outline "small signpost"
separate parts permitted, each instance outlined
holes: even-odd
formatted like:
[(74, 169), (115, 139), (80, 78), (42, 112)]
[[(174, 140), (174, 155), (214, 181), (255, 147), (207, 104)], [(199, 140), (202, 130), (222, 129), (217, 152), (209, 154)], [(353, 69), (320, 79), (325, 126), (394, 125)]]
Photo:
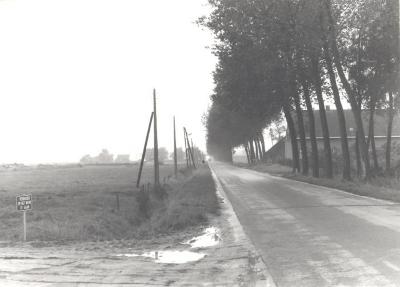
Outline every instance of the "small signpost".
[(17, 211), (22, 211), (23, 213), (23, 237), (25, 242), (26, 240), (26, 211), (32, 209), (32, 195), (30, 194), (28, 195), (20, 195), (16, 196), (16, 207)]

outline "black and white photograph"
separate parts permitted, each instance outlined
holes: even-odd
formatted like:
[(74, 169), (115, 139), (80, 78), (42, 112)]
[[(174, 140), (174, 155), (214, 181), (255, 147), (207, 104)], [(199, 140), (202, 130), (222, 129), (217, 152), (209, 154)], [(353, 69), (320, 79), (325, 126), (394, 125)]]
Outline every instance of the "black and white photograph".
[(259, 287), (400, 287), (400, 37), (399, 0), (0, 0), (0, 287), (216, 286)]

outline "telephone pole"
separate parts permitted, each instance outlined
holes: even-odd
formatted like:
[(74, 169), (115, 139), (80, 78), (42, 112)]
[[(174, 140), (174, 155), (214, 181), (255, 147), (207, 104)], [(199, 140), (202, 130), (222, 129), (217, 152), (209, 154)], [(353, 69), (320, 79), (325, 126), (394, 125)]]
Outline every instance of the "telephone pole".
[(189, 155), (188, 150), (186, 138), (186, 132), (185, 128), (183, 128), (184, 136), (185, 152), (186, 163), (186, 167), (189, 168), (190, 163), (189, 159)]
[(192, 138), (191, 139), (191, 146), (193, 157), (194, 162), (197, 164), (198, 164), (196, 151), (194, 146)]
[(174, 168), (175, 176), (176, 178), (178, 174), (177, 161), (177, 155), (176, 140), (176, 136), (175, 119), (175, 115), (173, 118), (173, 122), (174, 138)]
[(154, 107), (153, 111), (154, 115), (154, 182), (155, 188), (159, 187), (160, 183), (159, 178), (159, 165), (158, 150), (158, 146), (157, 127), (157, 121), (156, 102), (156, 91), (157, 90), (153, 89), (153, 101)]
[(140, 183), (141, 176), (144, 162), (146, 152), (147, 144), (151, 127), (152, 122), (154, 113), (152, 111), (150, 118), (147, 132), (144, 146), (141, 159), (138, 176), (136, 186), (139, 187)]
[[(192, 164), (194, 169), (196, 169), (196, 167), (194, 159), (193, 150), (190, 144), (188, 134), (186, 130), (186, 128), (184, 128), (184, 131), (186, 138), (188, 148), (189, 158), (191, 158)], [(190, 162), (190, 159), (189, 160)]]

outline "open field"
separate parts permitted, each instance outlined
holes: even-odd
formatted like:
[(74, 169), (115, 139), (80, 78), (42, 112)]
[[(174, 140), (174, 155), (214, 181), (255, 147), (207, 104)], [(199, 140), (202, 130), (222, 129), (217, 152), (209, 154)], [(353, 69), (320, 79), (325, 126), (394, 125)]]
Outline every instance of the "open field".
[(400, 179), (393, 177), (376, 177), (371, 179), (367, 182), (354, 178), (353, 181), (345, 181), (338, 177), (331, 179), (321, 177), (319, 178), (315, 178), (311, 176), (307, 176), (292, 173), (292, 168), (290, 167), (277, 164), (265, 164), (261, 163), (249, 167), (247, 164), (241, 163), (237, 164), (237, 165), (244, 168), (249, 168), (261, 172), (265, 172), (274, 175), (281, 176), (295, 180), (342, 190), (355, 194), (364, 196), (368, 196), (380, 199), (390, 200), (400, 202)]
[[(184, 177), (181, 173), (178, 181), (167, 177), (173, 174), (173, 165), (160, 165), (160, 172), (161, 181), (166, 177), (168, 185), (168, 198), (149, 219), (144, 216), (140, 209), (138, 198), (139, 191), (135, 186), (138, 169), (137, 165), (109, 166), (68, 166), (33, 168), (0, 172), (0, 240), (20, 240), (22, 236), (22, 213), (17, 211), (15, 205), (15, 195), (29, 193), (33, 195), (33, 210), (27, 212), (28, 240), (57, 241), (80, 240), (100, 240), (134, 238), (151, 234), (162, 221), (164, 231), (174, 227), (174, 220), (179, 221), (182, 227), (186, 226), (184, 220), (196, 221), (189, 216), (185, 219), (181, 218), (185, 213), (179, 214), (175, 208), (188, 204), (189, 214), (200, 217), (204, 210), (197, 211), (189, 204), (197, 204), (182, 194), (177, 198), (174, 194), (179, 193), (183, 186), (187, 189), (191, 189), (190, 180), (196, 180), (196, 174)], [(144, 168), (142, 176), (142, 183), (153, 182), (153, 167), (149, 165)], [(210, 180), (206, 180), (205, 191), (213, 193), (212, 179), (209, 175)], [(119, 209), (117, 203), (117, 193), (119, 193)]]
[[(208, 166), (202, 166), (191, 174), (188, 172), (177, 181), (171, 180), (165, 188), (169, 198), (152, 212), (152, 216), (136, 225), (122, 224), (129, 213), (121, 210), (115, 217), (108, 209), (106, 216), (113, 218), (114, 229), (122, 233), (121, 228), (126, 227), (133, 230), (120, 240), (90, 241), (70, 241), (66, 243), (33, 241), (25, 243), (17, 242), (0, 242), (0, 286), (79, 286), (83, 285), (110, 286), (199, 286), (273, 286), (272, 281), (260, 256), (244, 232), (218, 180), (214, 181)], [(106, 234), (111, 235), (110, 226), (100, 222), (87, 222)], [(68, 214), (79, 222), (81, 216), (91, 216), (96, 210), (88, 212), (76, 207), (77, 214)], [(39, 223), (48, 225), (43, 231), (48, 230), (53, 223), (45, 219), (31, 222), (31, 225)], [(64, 232), (71, 232), (68, 223), (64, 220), (66, 226)], [(119, 169), (113, 169), (113, 173), (121, 173)], [(60, 209), (53, 208), (50, 213), (56, 212)], [(63, 224), (63, 219), (59, 217), (59, 223)], [(150, 198), (156, 194), (150, 191)], [(153, 204), (158, 205), (156, 200)]]
[[(69, 165), (61, 166), (43, 166), (23, 168), (14, 170), (0, 172), (0, 193), (3, 195), (13, 195), (25, 193), (31, 193), (35, 196), (41, 196), (49, 194), (53, 195), (67, 193), (96, 192), (130, 192), (135, 190), (136, 181), (138, 172), (138, 165), (89, 165), (85, 166), (75, 165)], [(143, 170), (141, 184), (153, 181), (153, 165), (145, 165)], [(160, 178), (166, 177), (173, 174), (173, 165), (160, 165)]]

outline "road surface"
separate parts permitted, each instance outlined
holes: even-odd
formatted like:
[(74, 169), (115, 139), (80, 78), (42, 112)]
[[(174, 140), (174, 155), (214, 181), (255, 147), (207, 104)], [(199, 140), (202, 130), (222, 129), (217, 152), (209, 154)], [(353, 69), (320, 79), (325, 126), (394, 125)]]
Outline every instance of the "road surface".
[(213, 163), (211, 166), (222, 185), (245, 231), (260, 253), (277, 286), (400, 286), (400, 205), (392, 202), (363, 197), (336, 190), (272, 176), (265, 174), (220, 163)]

